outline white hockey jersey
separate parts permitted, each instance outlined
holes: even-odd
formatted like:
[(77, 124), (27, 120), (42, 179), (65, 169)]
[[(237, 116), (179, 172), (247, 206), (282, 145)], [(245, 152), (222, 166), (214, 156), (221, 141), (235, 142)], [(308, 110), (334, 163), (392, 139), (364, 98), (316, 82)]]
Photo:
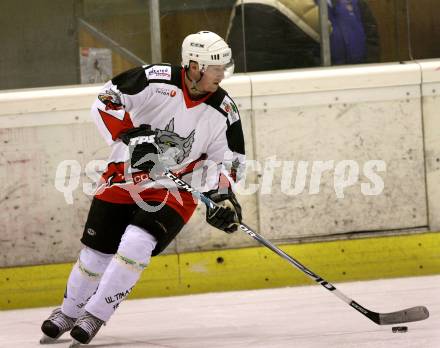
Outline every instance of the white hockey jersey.
[(149, 124), (156, 133), (156, 142), (168, 158), (167, 163), (171, 170), (199, 190), (204, 192), (218, 187), (220, 181), (225, 177), (229, 183), (237, 182), (244, 171), (245, 151), (243, 133), (238, 109), (231, 97), (221, 88), (197, 101), (190, 99), (184, 80), (184, 71), (182, 67), (160, 64), (134, 68), (115, 77), (105, 85), (92, 107), (92, 114), (100, 132), (112, 149), (107, 170), (103, 175), (105, 191), (100, 193), (100, 198), (117, 203), (129, 203), (132, 199), (120, 191), (127, 185), (132, 185), (141, 179), (145, 188), (162, 189), (171, 183), (167, 178), (149, 182), (147, 174), (128, 168), (131, 178), (127, 181), (127, 167), (129, 167), (129, 148), (118, 138), (122, 132), (142, 124)]

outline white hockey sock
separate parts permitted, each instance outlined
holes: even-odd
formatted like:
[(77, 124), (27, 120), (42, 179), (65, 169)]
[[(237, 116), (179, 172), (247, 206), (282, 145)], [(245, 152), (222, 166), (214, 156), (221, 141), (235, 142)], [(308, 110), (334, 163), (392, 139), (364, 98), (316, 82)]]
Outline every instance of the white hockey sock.
[(96, 292), (91, 298), (87, 304), (85, 310), (100, 319), (106, 321), (109, 319), (121, 302), (125, 299), (140, 277), (143, 270), (148, 264), (151, 258), (151, 254), (157, 243), (155, 238), (142, 228), (130, 224), (126, 229), (121, 241), (117, 252), (111, 261), (103, 276)]
[(105, 254), (86, 247), (84, 247), (80, 252), (79, 257), (70, 274), (67, 284), (63, 302), (61, 309), (63, 313), (70, 317), (75, 318), (79, 317), (84, 311), (84, 307), (96, 289), (105, 270), (114, 255), (110, 254)]

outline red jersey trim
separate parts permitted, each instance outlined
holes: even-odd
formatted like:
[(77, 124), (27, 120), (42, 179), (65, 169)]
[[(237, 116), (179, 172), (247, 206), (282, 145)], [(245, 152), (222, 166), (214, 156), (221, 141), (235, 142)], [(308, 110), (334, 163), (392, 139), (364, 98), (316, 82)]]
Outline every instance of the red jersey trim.
[(114, 116), (102, 110), (98, 109), (98, 111), (106, 127), (110, 133), (113, 141), (116, 141), (121, 133), (126, 130), (134, 128), (134, 126), (131, 120), (129, 113), (125, 112), (123, 120), (120, 120)]
[[(166, 189), (147, 189), (139, 194), (143, 201), (148, 202), (156, 202), (160, 203), (165, 202), (166, 205), (176, 211), (181, 216), (185, 223), (187, 223), (195, 210), (197, 205), (196, 201), (191, 193), (184, 191), (179, 191), (181, 203), (179, 202), (175, 196)], [(95, 196), (96, 198), (106, 202), (124, 204), (131, 204), (135, 203), (129, 192), (124, 188), (116, 186), (113, 186), (105, 189), (102, 193)]]
[(199, 105), (207, 100), (213, 93), (211, 92), (207, 94), (207, 95), (200, 99), (196, 100), (191, 99), (185, 83), (185, 70), (186, 69), (182, 68), (181, 73), (182, 85), (182, 89), (185, 102), (187, 108), (191, 108), (196, 106)]
[(180, 178), (185, 175), (193, 172), (197, 165), (198, 165), (202, 163), (207, 159), (207, 155), (206, 154), (202, 154), (197, 160), (195, 160), (182, 169), (176, 172), (173, 173)]

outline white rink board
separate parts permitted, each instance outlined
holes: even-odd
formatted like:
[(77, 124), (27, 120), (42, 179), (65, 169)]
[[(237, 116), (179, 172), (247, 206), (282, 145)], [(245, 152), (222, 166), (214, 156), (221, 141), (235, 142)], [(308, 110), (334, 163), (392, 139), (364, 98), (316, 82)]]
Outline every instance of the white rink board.
[[(271, 231), (270, 238), (286, 240), (293, 238), (320, 236), (359, 231), (410, 229), (428, 225), (425, 186), (423, 140), (420, 101), (417, 97), (408, 98), (403, 90), (400, 98), (387, 100), (387, 90), (383, 91), (382, 100), (370, 101), (358, 101), (366, 96), (373, 95), (376, 90), (360, 89), (351, 92), (352, 101), (344, 101), (344, 91), (339, 92), (338, 102), (301, 106), (277, 107), (278, 103), (272, 101), (272, 97), (261, 97), (267, 105), (265, 109), (255, 111), (255, 126), (257, 139), (265, 139), (256, 142), (256, 158), (268, 167), (270, 159), (280, 161), (274, 173), (271, 191), (265, 192), (260, 191), (259, 200), (261, 228), (265, 231)], [(362, 185), (373, 183), (364, 175), (366, 162), (380, 160), (384, 162), (386, 171), (376, 173), (383, 179), (383, 189), (373, 196), (362, 193)], [(349, 169), (343, 162), (348, 161), (359, 168), (358, 177), (346, 188), (336, 189), (337, 168), (345, 168), (345, 177)], [(292, 190), (299, 185), (296, 179), (299, 160), (308, 163), (304, 190), (290, 193), (281, 184), (287, 181)], [(312, 184), (312, 171), (315, 161), (333, 161), (322, 175), (318, 186)], [(309, 98), (291, 95), (285, 96), (284, 101)], [(293, 169), (287, 170), (287, 161), (294, 161)], [(291, 179), (287, 179), (287, 172), (293, 173)], [(414, 93), (414, 88), (407, 88), (408, 92)], [(262, 179), (259, 184), (265, 185)]]
[[(104, 160), (108, 156), (109, 150), (102, 139), (97, 136), (96, 127), (91, 123), (74, 124), (0, 129), (0, 142), (2, 146), (2, 154), (0, 158), (0, 175), (2, 179), (2, 197), (0, 218), (2, 222), (0, 229), (2, 239), (0, 244), (3, 251), (0, 255), (0, 266), (8, 266), (74, 261), (80, 248), (80, 238), (92, 197), (83, 194), (83, 185), (93, 181), (84, 175), (86, 165), (90, 160), (97, 159)], [(71, 195), (73, 204), (68, 204), (62, 192), (58, 191), (55, 186), (57, 166), (64, 160), (75, 160), (81, 169), (77, 174), (72, 172), (71, 183), (78, 183)], [(69, 111), (60, 111), (59, 116)], [(63, 180), (61, 185), (69, 185)]]
[[(222, 85), (235, 99), (241, 110), (249, 160), (256, 159), (263, 168), (268, 157), (276, 155), (278, 160), (295, 161), (334, 160), (336, 164), (343, 160), (355, 160), (362, 167), (365, 161), (380, 159), (387, 163), (387, 172), (378, 174), (384, 177), (385, 189), (380, 196), (365, 196), (360, 193), (360, 184), (368, 181), (361, 177), (359, 183), (345, 190), (345, 199), (337, 198), (334, 191), (332, 171), (323, 174), (319, 194), (304, 193), (291, 196), (280, 194), (280, 171), (276, 171), (271, 195), (240, 195), (244, 211), (245, 222), (259, 231), (270, 240), (295, 241), (302, 238), (326, 236), (360, 231), (389, 230), (439, 230), (440, 226), (437, 212), (440, 206), (440, 155), (440, 144), (437, 133), (438, 92), (431, 92), (440, 81), (437, 70), (438, 61), (427, 61), (423, 104), (420, 99), (421, 67), (418, 63), (365, 65), (237, 75)], [(109, 152), (90, 119), (89, 108), (99, 89), (97, 85), (0, 92), (0, 142), (2, 149), (0, 160), (0, 220), (1, 248), (0, 267), (66, 262), (74, 260), (80, 247), (79, 239), (91, 199), (83, 193), (82, 184), (91, 182), (84, 174), (85, 165), (92, 159), (104, 159)], [(209, 227), (204, 221), (204, 208), (200, 207), (198, 213), (167, 251), (171, 253), (241, 247), (255, 244), (244, 235), (226, 235)], [(81, 165), (82, 171), (78, 189), (74, 193), (74, 205), (68, 205), (54, 186), (56, 168), (62, 160), (75, 160)], [(255, 183), (260, 172), (251, 168), (248, 183)], [(423, 138), (422, 117), (425, 122)], [(425, 183), (425, 164), (428, 170)], [(424, 139), (426, 150), (423, 154)]]
[(428, 190), (429, 223), (432, 230), (440, 230), (440, 204), (440, 120), (439, 116), (440, 104), (440, 79), (439, 72), (440, 62), (437, 60), (428, 60), (421, 63), (423, 77), (422, 94), (424, 130), (425, 149), (426, 171), (426, 175)]
[[(129, 300), (123, 303), (108, 323), (91, 342), (90, 347), (159, 348), (225, 348), (289, 348), (293, 347), (304, 348), (330, 347), (347, 348), (440, 348), (440, 276), (423, 277), (336, 284), (337, 288), (368, 309), (382, 312), (393, 311), (417, 305), (426, 305), (430, 311), (430, 318), (424, 321), (405, 324), (409, 329), (407, 333), (392, 333), (391, 326), (378, 326), (320, 286), (314, 285), (301, 287), (220, 293), (140, 300)], [(0, 312), (0, 347), (20, 348), (43, 347), (38, 344), (41, 323), (49, 315), (51, 308), (4, 311)], [(61, 338), (62, 344), (47, 347), (68, 347), (69, 335)]]

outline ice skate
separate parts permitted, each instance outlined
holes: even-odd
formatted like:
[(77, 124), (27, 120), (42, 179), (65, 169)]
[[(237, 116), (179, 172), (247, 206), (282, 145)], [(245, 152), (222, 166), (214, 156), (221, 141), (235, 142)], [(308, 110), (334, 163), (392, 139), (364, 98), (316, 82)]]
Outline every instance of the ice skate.
[(76, 319), (69, 317), (61, 312), (61, 308), (56, 308), (49, 317), (49, 318), (42, 323), (41, 329), (44, 335), (40, 340), (40, 344), (47, 344), (56, 343), (58, 338), (64, 333), (71, 330), (73, 327)]
[[(80, 342), (80, 344), (88, 344), (98, 332), (100, 328), (104, 323), (104, 321), (98, 318), (87, 312), (85, 314), (79, 317), (71, 331), (71, 335), (74, 340), (73, 340), (70, 347), (77, 347)], [(76, 343), (77, 345), (73, 345)]]

